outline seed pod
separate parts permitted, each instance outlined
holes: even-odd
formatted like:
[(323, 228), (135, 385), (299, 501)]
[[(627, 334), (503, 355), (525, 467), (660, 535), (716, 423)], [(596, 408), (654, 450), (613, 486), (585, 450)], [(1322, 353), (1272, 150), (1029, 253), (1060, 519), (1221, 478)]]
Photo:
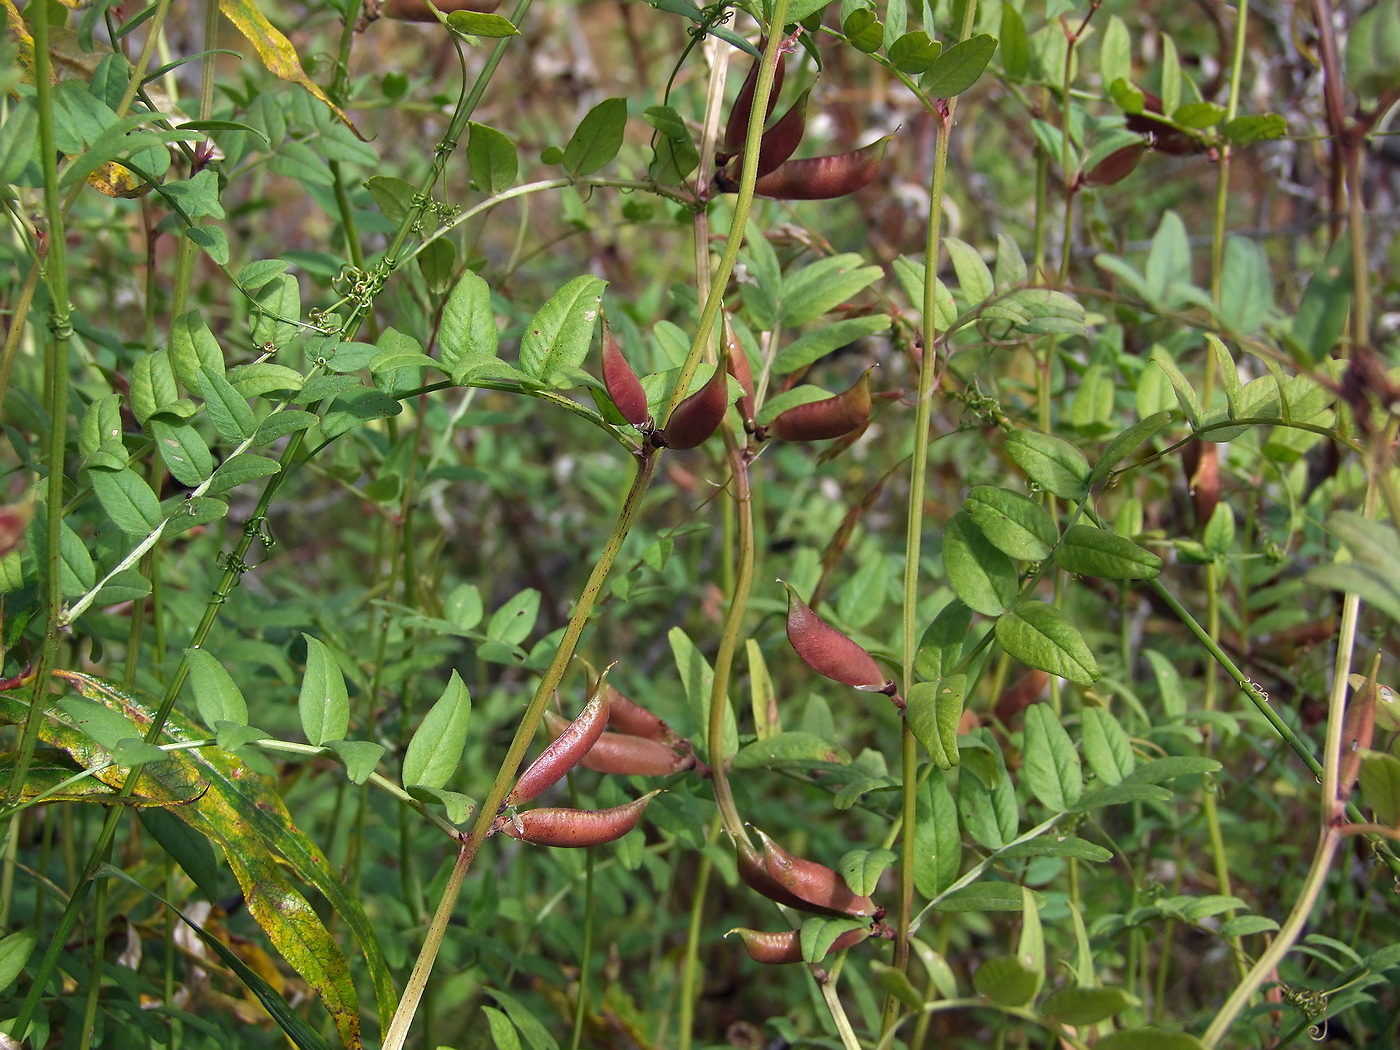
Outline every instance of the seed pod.
[(619, 733), (661, 742), (669, 745), (677, 740), (676, 734), (666, 722), (645, 708), (633, 701), (610, 684), (605, 688), (610, 707), (610, 726)]
[[(742, 152), (746, 142), (751, 122), (753, 103), (761, 63), (761, 59), (756, 58), (732, 106), (719, 157), (721, 163)], [(785, 57), (780, 50), (764, 118), (766, 122), (777, 102), (785, 74)], [(761, 53), (766, 49), (766, 41), (760, 40), (758, 47)]]
[[(391, 19), (418, 22), (436, 22), (437, 18), (425, 0), (385, 0), (379, 10), (379, 16)], [(495, 11), (499, 6), (500, 0), (434, 0), (434, 6), (445, 15), (457, 11), (469, 11), (487, 13)]]
[(1128, 176), (1137, 166), (1147, 147), (1146, 143), (1132, 143), (1113, 152), (1097, 164), (1088, 172), (1081, 175), (1080, 184), (1092, 187), (1101, 187), (1115, 184)]
[(862, 647), (839, 631), (823, 622), (801, 599), (790, 585), (784, 583), (789, 596), (787, 626), (788, 639), (801, 659), (820, 674), (856, 688), (885, 691), (891, 686), (870, 654)]
[(1194, 441), (1182, 448), (1183, 464), (1187, 477), (1188, 490), (1192, 498), (1198, 527), (1203, 528), (1209, 522), (1220, 499), (1220, 485), (1218, 445), (1213, 442)]
[(790, 158), (797, 148), (805, 133), (807, 106), (811, 92), (810, 88), (803, 92), (779, 120), (764, 132), (761, 141), (756, 176), (761, 177), (775, 170)]
[[(611, 732), (603, 732), (579, 762), (582, 767), (599, 772), (623, 775), (664, 776), (692, 767), (695, 761), (693, 755), (682, 756), (664, 743), (646, 738)], [(561, 717), (547, 711), (546, 720), (550, 733), (557, 735), (567, 730), (569, 724)]]
[(603, 325), (603, 350), (602, 371), (604, 384), (609, 396), (626, 421), (640, 430), (646, 431), (652, 424), (645, 392), (637, 376), (622, 354), (620, 346), (604, 320)]
[[(1342, 728), (1341, 751), (1338, 785), (1340, 799), (1345, 800), (1350, 796), (1360, 770), (1362, 751), (1371, 748), (1374, 736), (1377, 702), (1380, 690), (1387, 687), (1374, 685), (1368, 679), (1360, 688), (1354, 691), (1347, 704)], [(1379, 669), (1379, 655), (1371, 673)]]
[(764, 867), (776, 882), (798, 898), (817, 908), (853, 916), (873, 916), (879, 909), (869, 897), (853, 894), (840, 874), (827, 866), (791, 854), (762, 832), (755, 829), (763, 843)]
[(811, 441), (826, 440), (845, 436), (865, 427), (868, 421), (872, 403), (869, 377), (873, 367), (866, 369), (851, 387), (833, 396), (793, 407), (779, 414), (770, 424), (769, 433), (784, 441)]
[(503, 804), (513, 806), (532, 800), (559, 780), (577, 765), (603, 732), (609, 720), (609, 703), (599, 688), (594, 693), (578, 717), (564, 729), (519, 778)]
[(1181, 155), (1203, 151), (1207, 148), (1203, 142), (1174, 126), (1165, 119), (1158, 119), (1162, 114), (1162, 100), (1151, 92), (1143, 92), (1144, 107), (1141, 113), (1125, 115), (1125, 126), (1131, 131), (1145, 135), (1148, 149), (1173, 155)]
[[(802, 956), (799, 930), (777, 931), (760, 931), (744, 928), (736, 928), (728, 932), (739, 934), (751, 959), (762, 964), (781, 964), (802, 962)], [(828, 950), (827, 954), (846, 949), (870, 936), (870, 928), (860, 928), (845, 932), (836, 938)]]
[(764, 855), (743, 841), (737, 842), (737, 870), (742, 880), (753, 889), (769, 899), (784, 906), (805, 911), (819, 910), (785, 888), (768, 873), (764, 860)]
[(851, 194), (871, 183), (879, 172), (891, 136), (887, 136), (857, 150), (831, 156), (788, 161), (755, 182), (755, 195), (786, 200), (804, 200), (831, 199)]
[(653, 439), (658, 445), (675, 449), (688, 449), (697, 447), (714, 434), (722, 422), (729, 405), (727, 360), (729, 355), (726, 351), (706, 384), (680, 402), (671, 414), (663, 431), (657, 431)]
[(518, 813), (501, 828), (510, 836), (533, 844), (562, 847), (583, 847), (603, 844), (618, 839), (635, 828), (645, 808), (658, 791), (653, 791), (627, 804), (602, 810), (581, 810), (565, 808), (540, 808)]
[(751, 365), (747, 354), (740, 342), (727, 314), (725, 320), (725, 334), (728, 353), (728, 371), (738, 382), (743, 392), (737, 402), (737, 406), (746, 429), (752, 431), (754, 427), (754, 413), (753, 396), (754, 386)]

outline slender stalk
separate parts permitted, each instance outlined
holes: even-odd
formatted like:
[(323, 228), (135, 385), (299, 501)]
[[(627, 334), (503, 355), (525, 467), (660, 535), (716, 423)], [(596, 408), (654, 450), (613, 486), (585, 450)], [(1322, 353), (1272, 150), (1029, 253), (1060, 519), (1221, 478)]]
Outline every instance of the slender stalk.
[[(941, 221), (950, 135), (957, 102), (956, 98), (944, 101), (936, 131), (935, 152), (930, 181), (930, 209), (926, 228), (925, 267), (922, 308), (922, 358), (919, 372), (905, 537), (905, 561), (903, 581), (902, 662), (902, 685), (906, 692), (914, 680), (914, 662), (919, 639), (917, 616), (924, 503), (935, 374), (936, 320), (936, 285), (941, 237)], [(904, 847), (901, 851), (899, 912), (893, 965), (901, 972), (907, 968), (913, 920), (915, 852), (913, 847), (917, 806), (917, 745), (907, 721), (901, 720), (902, 826)], [(889, 1034), (898, 1019), (899, 1002), (892, 994), (886, 997), (882, 1021), (882, 1033)], [(967, 39), (975, 22), (977, 0), (966, 0), (959, 40)]]
[[(699, 948), (703, 927), (705, 900), (713, 865), (709, 853), (703, 853), (701, 858), (691, 902), (680, 990), (679, 1029), (677, 1036), (677, 1050), (689, 1050), (692, 1044), (696, 1005), (701, 989), (701, 979), (699, 963)], [(720, 824), (717, 818), (709, 829), (709, 841), (713, 842), (718, 835)]]

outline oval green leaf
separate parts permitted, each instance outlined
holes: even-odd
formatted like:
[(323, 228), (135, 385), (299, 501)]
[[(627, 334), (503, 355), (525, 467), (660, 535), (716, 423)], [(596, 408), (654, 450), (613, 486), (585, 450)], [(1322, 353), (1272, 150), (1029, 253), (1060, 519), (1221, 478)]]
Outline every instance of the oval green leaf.
[(966, 512), (960, 511), (946, 524), (943, 545), (943, 561), (948, 580), (958, 598), (970, 608), (985, 615), (996, 616), (1006, 611), (1015, 600), (1018, 590), (1018, 580), (1014, 565), (1009, 557), (990, 543)]
[(456, 769), (466, 744), (471, 710), (470, 693), (455, 669), (444, 692), (430, 709), (406, 748), (403, 769), (403, 783), (407, 787), (443, 788)]
[(991, 544), (1012, 558), (1037, 562), (1049, 556), (1059, 538), (1054, 520), (1044, 507), (1023, 494), (1008, 489), (991, 486), (976, 486), (968, 493), (963, 508)]
[(1077, 575), (1114, 579), (1153, 579), (1159, 575), (1162, 565), (1161, 558), (1128, 539), (1108, 530), (1085, 525), (1074, 525), (1066, 533), (1063, 542), (1055, 552), (1055, 564), (1066, 571)]
[(298, 705), (303, 730), (308, 742), (315, 746), (322, 746), (329, 741), (343, 739), (348, 731), (349, 719), (349, 705), (347, 689), (342, 672), (328, 648), (316, 638), (303, 634), (307, 648), (307, 667), (300, 691)]
[(1027, 664), (1085, 686), (1093, 685), (1100, 673), (1097, 663), (1080, 632), (1058, 608), (1039, 601), (1026, 601), (1018, 604), (998, 619), (995, 629), (997, 641), (1007, 653)]

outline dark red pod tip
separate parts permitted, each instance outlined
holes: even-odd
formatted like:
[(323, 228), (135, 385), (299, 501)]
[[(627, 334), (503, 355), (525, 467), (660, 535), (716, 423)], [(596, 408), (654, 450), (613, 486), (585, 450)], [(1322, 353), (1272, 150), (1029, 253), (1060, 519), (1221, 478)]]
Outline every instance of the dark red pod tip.
[(652, 426), (646, 395), (637, 376), (623, 355), (620, 346), (604, 319), (603, 326), (603, 352), (602, 367), (603, 381), (609, 396), (625, 420), (632, 425), (645, 432)]
[(794, 588), (784, 582), (788, 595), (787, 635), (791, 644), (801, 659), (820, 674), (856, 688), (881, 691), (890, 689), (891, 685), (872, 656), (860, 645), (823, 621), (798, 595)]
[(813, 441), (833, 439), (851, 434), (865, 427), (869, 419), (872, 403), (869, 384), (872, 366), (865, 370), (853, 385), (846, 390), (830, 397), (791, 408), (779, 414), (769, 426), (769, 434), (784, 441)]

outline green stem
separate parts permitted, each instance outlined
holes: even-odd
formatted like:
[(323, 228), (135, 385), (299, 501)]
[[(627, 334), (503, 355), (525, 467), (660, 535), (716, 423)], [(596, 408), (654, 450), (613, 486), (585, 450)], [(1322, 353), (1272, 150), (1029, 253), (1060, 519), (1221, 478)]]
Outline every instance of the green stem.
[[(690, 1050), (694, 1024), (695, 1008), (701, 989), (699, 954), (703, 926), (704, 908), (708, 884), (713, 866), (710, 853), (702, 853), (691, 904), (682, 972), (680, 994), (679, 1027), (676, 1050)], [(711, 823), (708, 838), (711, 843), (716, 839), (720, 826), (717, 820)]]

